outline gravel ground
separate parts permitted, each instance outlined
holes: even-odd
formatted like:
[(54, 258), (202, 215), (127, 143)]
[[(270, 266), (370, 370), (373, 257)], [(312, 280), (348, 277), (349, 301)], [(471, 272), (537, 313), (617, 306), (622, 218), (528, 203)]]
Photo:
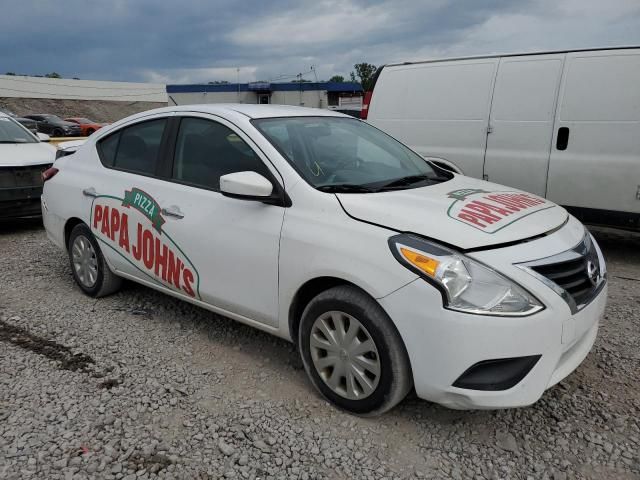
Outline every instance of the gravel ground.
[(73, 283), (66, 256), (49, 243), (39, 222), (24, 221), (0, 224), (0, 478), (77, 479), (217, 478), (294, 479), (469, 478), (640, 479), (640, 236), (600, 231), (597, 235), (609, 260), (610, 302), (596, 345), (582, 366), (530, 408), (498, 411), (453, 411), (410, 397), (388, 414), (376, 419), (360, 419), (335, 410), (319, 397), (308, 382), (295, 349), (286, 342), (129, 282), (119, 294), (95, 301), (83, 295)]

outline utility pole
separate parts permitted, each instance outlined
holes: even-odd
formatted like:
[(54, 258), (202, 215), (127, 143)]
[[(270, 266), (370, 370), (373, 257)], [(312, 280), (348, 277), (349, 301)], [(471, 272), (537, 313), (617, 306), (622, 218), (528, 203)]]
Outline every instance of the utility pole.
[(299, 73), (297, 76), (299, 84), (299, 104), (300, 106), (304, 106), (303, 99), (302, 80), (302, 73)]
[(237, 67), (237, 103), (241, 103), (240, 100), (240, 84), (239, 79), (240, 69), (241, 68)]

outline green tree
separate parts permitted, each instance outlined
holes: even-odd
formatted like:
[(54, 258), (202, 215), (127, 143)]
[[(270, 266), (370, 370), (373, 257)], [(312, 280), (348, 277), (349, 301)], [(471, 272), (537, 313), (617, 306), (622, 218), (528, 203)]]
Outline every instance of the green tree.
[(62, 78), (61, 75), (56, 72), (52, 72), (45, 75), (46, 78), (53, 78), (58, 79)]
[(345, 81), (344, 76), (340, 75), (333, 75), (329, 80), (329, 82), (339, 83), (343, 83)]
[(6, 72), (5, 75), (10, 76), (16, 76), (16, 73), (14, 72)]
[(377, 69), (375, 65), (364, 62), (362, 63), (354, 64), (355, 73), (353, 70), (350, 74), (351, 80), (354, 81), (358, 81), (362, 86), (365, 91), (369, 90), (372, 86), (374, 76)]
[(223, 81), (212, 81), (208, 82), (208, 84), (213, 85), (225, 85), (229, 84), (229, 82), (225, 80), (221, 80)]

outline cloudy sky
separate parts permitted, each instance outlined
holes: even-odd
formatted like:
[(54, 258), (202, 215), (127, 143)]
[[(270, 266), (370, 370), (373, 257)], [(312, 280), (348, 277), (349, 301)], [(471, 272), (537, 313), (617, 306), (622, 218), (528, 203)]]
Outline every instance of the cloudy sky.
[[(307, 72), (313, 64), (320, 81), (338, 73), (347, 77), (354, 63), (365, 61), (378, 65), (391, 62), (460, 55), (640, 44), (640, 0), (345, 0), (85, 0), (3, 0), (0, 21), (0, 72), (39, 74), (56, 71), (65, 77), (169, 83), (194, 83), (221, 80), (235, 81), (239, 67), (241, 81), (268, 80), (288, 80), (299, 72)], [(315, 74), (309, 73), (304, 77), (313, 81)]]

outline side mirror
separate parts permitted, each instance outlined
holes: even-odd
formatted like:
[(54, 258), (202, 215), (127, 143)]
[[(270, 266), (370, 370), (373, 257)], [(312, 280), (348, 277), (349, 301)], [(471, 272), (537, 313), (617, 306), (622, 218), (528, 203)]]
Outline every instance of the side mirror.
[(41, 142), (49, 142), (50, 140), (50, 136), (46, 134), (38, 132), (36, 134), (38, 138)]
[(266, 200), (270, 198), (273, 192), (273, 186), (271, 182), (263, 176), (253, 171), (243, 171), (220, 176), (220, 191), (223, 195), (235, 198), (249, 200)]

